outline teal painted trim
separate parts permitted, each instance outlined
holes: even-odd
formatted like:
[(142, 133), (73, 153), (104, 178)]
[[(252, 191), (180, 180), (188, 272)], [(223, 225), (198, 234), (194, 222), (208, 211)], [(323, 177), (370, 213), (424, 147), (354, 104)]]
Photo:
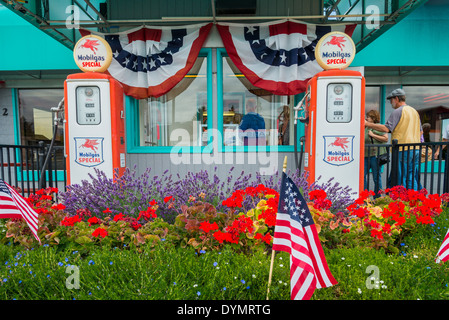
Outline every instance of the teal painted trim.
[(128, 153), (133, 153), (133, 149), (137, 146), (137, 141), (139, 133), (135, 128), (138, 128), (138, 123), (136, 124), (137, 111), (136, 102), (137, 100), (129, 96), (125, 96), (125, 112), (126, 118), (125, 116), (126, 132), (126, 147)]
[[(12, 99), (13, 117), (14, 125), (14, 143), (15, 145), (19, 145), (21, 144), (20, 133), (20, 121), (18, 91), (16, 88), (12, 88), (14, 89), (11, 89)], [(20, 176), (22, 169), (21, 167), (16, 167), (16, 176), (20, 178)], [(16, 159), (20, 159), (18, 160), (21, 161), (21, 156), (19, 150), (17, 149), (15, 153)]]
[[(208, 117), (207, 121), (208, 129), (214, 128), (213, 127), (214, 112), (213, 107), (213, 86), (212, 63), (212, 48), (209, 48), (205, 49), (200, 50), (206, 52), (207, 52), (207, 76), (208, 74), (207, 81), (207, 102), (208, 108), (207, 106)], [(213, 136), (212, 131), (214, 130), (208, 130), (208, 144), (211, 144), (213, 140)]]
[[(224, 94), (223, 85), (223, 57), (227, 55), (225, 48), (217, 48), (216, 61), (217, 65), (217, 130), (223, 138), (223, 117), (221, 116), (221, 119), (218, 119), (218, 115), (224, 115), (223, 114), (223, 92)], [(228, 147), (228, 149), (223, 145), (223, 141), (219, 141), (218, 151), (221, 152), (228, 150), (229, 151), (235, 151), (232, 147)]]
[[(299, 121), (298, 120), (296, 125), (297, 137), (297, 142), (296, 140), (297, 146), (300, 146), (300, 138), (303, 136), (305, 136), (305, 124)], [(294, 104), (296, 107), (301, 100), (304, 97), (305, 93), (301, 93), (294, 96)], [(291, 116), (292, 117), (294, 117), (294, 109)], [(293, 124), (294, 126), (294, 121)]]
[(257, 152), (261, 151), (268, 152), (294, 152), (294, 146), (224, 146), (221, 148), (221, 152)]
[[(210, 149), (212, 144), (207, 145), (209, 146), (190, 146), (176, 147), (166, 146), (162, 147), (148, 147), (138, 146), (132, 147), (127, 149), (128, 153), (141, 154), (172, 154), (170, 153), (177, 154), (177, 153), (184, 154), (189, 153), (193, 154), (198, 153), (205, 153), (205, 149), (206, 150)], [(153, 150), (148, 149), (153, 148)]]
[(16, 88), (12, 88), (14, 89), (11, 89), (12, 99), (13, 118), (14, 124), (14, 144), (16, 145), (20, 145), (20, 120), (19, 111), (18, 96), (18, 92)]
[[(186, 153), (203, 153), (205, 148), (210, 148), (210, 146), (190, 146), (183, 147), (161, 146), (139, 146), (140, 137), (139, 134), (139, 118), (137, 100), (126, 95), (125, 100), (126, 123), (127, 149), (127, 153), (146, 154), (152, 154), (156, 153), (160, 154), (179, 153), (185, 154)], [(213, 124), (212, 89), (213, 89), (212, 68), (212, 48), (203, 48), (200, 51), (199, 57), (207, 57), (207, 113), (211, 115), (207, 120), (208, 128), (212, 128)], [(208, 130), (208, 144), (212, 144), (212, 130)]]
[[(17, 178), (20, 183), (23, 179), (24, 182), (31, 181), (29, 182), (35, 181), (35, 182), (39, 181), (40, 171), (34, 170), (25, 172), (25, 174), (22, 173), (22, 170), (18, 170), (18, 174)], [(65, 179), (66, 171), (62, 170), (57, 170), (56, 173), (56, 180), (55, 177), (54, 171), (51, 171), (52, 176), (52, 180), (60, 182), (65, 181)], [(49, 179), (49, 171), (47, 170), (45, 172), (47, 182)]]
[(431, 161), (425, 162), (420, 163), (420, 172), (422, 173), (426, 172), (428, 173), (432, 173), (432, 171), (435, 173), (439, 173), (439, 172), (443, 173), (445, 169), (445, 160), (441, 160), (441, 165), (439, 165), (440, 162), (437, 160), (434, 161), (436, 162)]

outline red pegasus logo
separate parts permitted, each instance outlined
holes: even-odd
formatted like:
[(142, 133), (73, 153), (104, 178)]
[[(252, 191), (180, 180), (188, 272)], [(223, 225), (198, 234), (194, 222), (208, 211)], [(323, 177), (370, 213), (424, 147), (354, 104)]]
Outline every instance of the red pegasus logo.
[(85, 39), (87, 40), (82, 45), (81, 43), (80, 48), (84, 48), (92, 50), (94, 54), (96, 54), (96, 50), (98, 50), (97, 45), (98, 47), (99, 43), (98, 40)]
[(342, 43), (345, 42), (347, 42), (346, 41), (343, 36), (332, 36), (331, 40), (325, 43), (325, 45), (337, 45), (343, 52), (343, 47), (346, 46)]
[(86, 139), (85, 143), (80, 146), (81, 147), (92, 149), (95, 153), (98, 148), (96, 146), (99, 144), (96, 139)]
[(349, 143), (348, 138), (346, 138), (336, 137), (334, 142), (333, 142), (328, 146), (340, 147), (345, 151), (347, 151), (347, 144)]

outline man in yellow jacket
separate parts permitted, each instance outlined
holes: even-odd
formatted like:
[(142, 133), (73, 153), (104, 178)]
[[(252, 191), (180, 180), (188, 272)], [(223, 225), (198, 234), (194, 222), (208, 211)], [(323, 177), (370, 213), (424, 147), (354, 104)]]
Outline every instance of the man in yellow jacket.
[[(399, 144), (416, 143), (420, 143), (422, 130), (421, 123), (418, 112), (413, 107), (406, 105), (406, 96), (404, 90), (399, 88), (392, 91), (387, 97), (391, 104), (393, 111), (389, 117), (385, 125), (365, 122), (365, 127), (371, 128), (380, 131), (391, 133), (391, 140), (397, 139)], [(419, 149), (414, 150), (413, 147), (403, 147), (399, 147), (399, 154), (398, 177), (400, 183), (406, 188), (418, 190), (420, 187), (418, 181)]]

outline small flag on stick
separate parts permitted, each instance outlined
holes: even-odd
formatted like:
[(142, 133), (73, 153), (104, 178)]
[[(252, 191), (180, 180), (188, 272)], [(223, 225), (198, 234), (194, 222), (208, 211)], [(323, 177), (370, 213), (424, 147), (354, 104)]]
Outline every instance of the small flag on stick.
[(19, 194), (9, 185), (2, 180), (0, 180), (0, 218), (22, 218), (25, 220), (34, 236), (39, 242), (41, 242), (37, 234), (38, 224), (38, 214), (27, 202), (23, 197)]
[(449, 230), (448, 230), (442, 243), (437, 254), (436, 263), (444, 262), (448, 260), (449, 260)]
[(306, 300), (310, 299), (316, 289), (328, 287), (337, 284), (328, 267), (327, 263), (318, 235), (314, 222), (305, 200), (297, 187), (291, 179), (283, 172), (282, 177), (281, 188), (279, 196), (279, 202), (273, 241), (273, 250), (284, 251), (290, 253), (290, 274), (291, 296), (291, 300)]

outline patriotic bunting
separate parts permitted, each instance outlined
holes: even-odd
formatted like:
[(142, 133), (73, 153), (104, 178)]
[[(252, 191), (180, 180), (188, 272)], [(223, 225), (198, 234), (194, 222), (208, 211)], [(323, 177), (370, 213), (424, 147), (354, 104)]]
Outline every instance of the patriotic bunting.
[(318, 235), (313, 219), (308, 208), (307, 203), (294, 183), (284, 172), (282, 175), (281, 190), (279, 196), (279, 202), (273, 241), (273, 250), (289, 252), (290, 256), (290, 274), (291, 296), (291, 300), (308, 300), (313, 294), (316, 289), (328, 287), (337, 284), (329, 269)]
[(281, 20), (272, 22), (249, 25), (245, 24), (219, 23), (217, 27), (227, 52), (230, 58), (236, 66), (254, 86), (267, 90), (276, 95), (294, 95), (305, 91), (307, 82), (311, 78), (317, 73), (324, 70), (318, 65), (314, 55), (315, 46), (322, 36), (332, 31), (342, 31), (351, 37), (356, 25), (313, 25), (301, 23), (293, 20)]
[(150, 97), (158, 97), (165, 94), (184, 78), (195, 62), (202, 46), (212, 27), (212, 23), (185, 26), (167, 27), (144, 27), (114, 34), (104, 34), (82, 29), (80, 31), (82, 37), (91, 33), (104, 38), (111, 46), (113, 57), (111, 64), (108, 69), (108, 73), (122, 84), (126, 95), (139, 99)]

